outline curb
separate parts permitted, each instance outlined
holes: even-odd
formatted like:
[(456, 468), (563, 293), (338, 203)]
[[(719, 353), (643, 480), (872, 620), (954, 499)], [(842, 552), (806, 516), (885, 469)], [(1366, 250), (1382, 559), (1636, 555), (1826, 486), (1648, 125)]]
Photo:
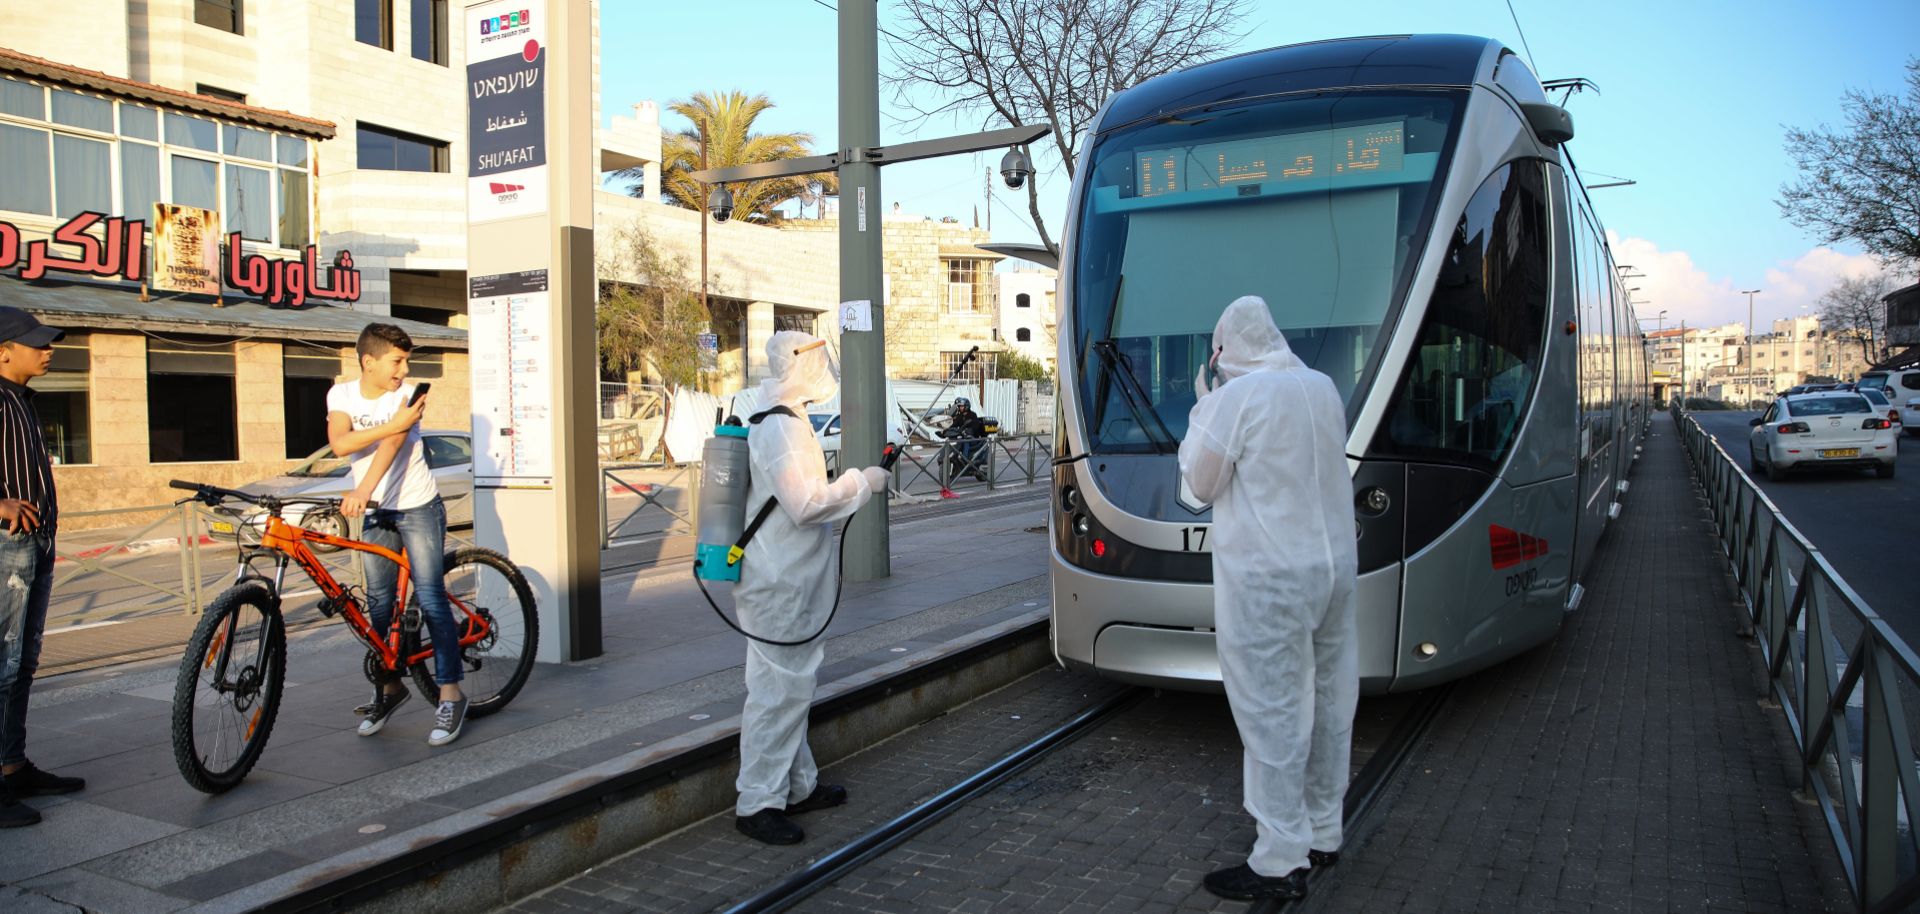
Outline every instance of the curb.
[[(495, 908), (732, 806), (739, 723), (736, 716), (531, 788), (204, 902), (202, 912), (335, 910), (363, 905), (379, 911), (463, 911)], [(809, 740), (822, 767), (1052, 664), (1048, 610), (1042, 609), (974, 632), (973, 636), (822, 685), (810, 715)]]

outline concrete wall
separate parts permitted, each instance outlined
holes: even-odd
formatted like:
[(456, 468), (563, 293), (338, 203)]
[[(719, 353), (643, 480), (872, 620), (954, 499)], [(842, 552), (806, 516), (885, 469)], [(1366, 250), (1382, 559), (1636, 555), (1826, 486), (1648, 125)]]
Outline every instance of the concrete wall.
[(0, 19), (5, 25), (0, 45), (23, 53), (121, 78), (130, 78), (129, 29), (112, 25), (129, 21), (130, 6), (141, 5), (122, 0), (69, 0), (58, 4), (58, 13), (35, 0), (4, 0), (0, 5)]

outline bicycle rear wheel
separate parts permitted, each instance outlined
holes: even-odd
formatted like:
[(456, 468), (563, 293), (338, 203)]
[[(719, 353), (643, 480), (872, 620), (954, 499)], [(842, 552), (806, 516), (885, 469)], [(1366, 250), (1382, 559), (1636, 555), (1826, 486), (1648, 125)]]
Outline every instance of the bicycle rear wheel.
[(222, 592), (208, 607), (190, 639), (178, 673), (172, 707), (171, 734), (176, 763), (184, 779), (197, 790), (219, 794), (239, 784), (255, 764), (270, 737), (283, 691), (286, 654), (284, 623), (269, 587), (262, 581), (244, 581)]
[[(468, 717), (483, 717), (507, 705), (524, 685), (531, 672), (537, 648), (539, 632), (535, 602), (528, 582), (518, 568), (501, 553), (477, 547), (463, 547), (447, 554), (444, 579), (456, 624), (465, 633), (474, 614), (486, 619), (491, 630), (487, 637), (460, 650), (463, 670), (462, 690), (469, 702)], [(409, 668), (417, 689), (429, 703), (439, 701), (432, 657)], [(402, 639), (411, 643), (417, 638), (418, 647), (407, 647), (408, 655), (431, 649), (431, 632), (423, 624), (417, 634)]]

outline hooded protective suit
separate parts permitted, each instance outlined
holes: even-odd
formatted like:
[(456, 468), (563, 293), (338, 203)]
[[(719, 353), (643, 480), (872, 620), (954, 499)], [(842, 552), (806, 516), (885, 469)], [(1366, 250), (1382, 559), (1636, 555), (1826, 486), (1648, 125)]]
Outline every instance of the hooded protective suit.
[(1343, 402), (1331, 380), (1294, 356), (1261, 297), (1234, 300), (1219, 319), (1213, 339), (1221, 385), (1208, 393), (1203, 376), (1179, 455), (1180, 470), (1194, 496), (1213, 503), (1213, 565), (1217, 643), (1226, 691), (1244, 746), (1244, 806), (1257, 822), (1257, 837), (1247, 864), (1261, 876), (1284, 876), (1307, 864), (1307, 850), (1338, 851), (1358, 687), (1354, 603), (1357, 562), (1352, 485), (1344, 451), (1347, 432)]
[[(816, 631), (831, 611), (835, 596), (836, 555), (832, 547), (832, 523), (852, 515), (876, 490), (884, 492), (887, 474), (873, 467), (845, 473), (829, 484), (823, 452), (806, 417), (805, 404), (831, 399), (839, 388), (825, 351), (813, 335), (792, 331), (775, 333), (766, 347), (772, 376), (759, 387), (759, 408), (788, 407), (802, 418), (771, 414), (748, 430), (751, 471), (748, 510), (751, 517), (770, 496), (780, 504), (746, 547), (741, 579), (734, 592), (740, 622), (746, 630), (773, 640), (798, 640)], [(816, 787), (817, 771), (806, 740), (808, 712), (824, 650), (823, 638), (800, 646), (778, 646), (749, 641), (745, 669), (746, 699), (742, 715), (737, 814), (744, 817), (766, 808), (780, 809), (808, 797)]]

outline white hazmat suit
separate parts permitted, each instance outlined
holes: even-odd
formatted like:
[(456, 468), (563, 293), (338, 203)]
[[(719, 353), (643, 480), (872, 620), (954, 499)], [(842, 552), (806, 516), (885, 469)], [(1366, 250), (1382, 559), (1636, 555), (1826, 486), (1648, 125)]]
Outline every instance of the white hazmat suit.
[[(785, 641), (802, 639), (819, 629), (833, 608), (836, 572), (831, 523), (849, 517), (877, 491), (884, 493), (887, 475), (876, 467), (845, 473), (829, 484), (823, 452), (805, 412), (806, 404), (831, 399), (839, 389), (825, 350), (813, 335), (792, 331), (774, 333), (766, 348), (773, 376), (759, 385), (759, 409), (768, 410), (777, 405), (791, 408), (800, 418), (773, 414), (750, 426), (748, 437), (751, 478), (747, 508), (750, 519), (771, 496), (779, 505), (747, 545), (735, 598), (741, 626), (759, 637)], [(745, 817), (764, 809), (779, 809), (807, 798), (817, 786), (817, 770), (806, 739), (809, 710), (824, 649), (823, 638), (798, 646), (777, 646), (749, 640), (745, 668), (746, 697), (741, 723), (737, 815)]]
[(1225, 688), (1244, 747), (1244, 806), (1256, 821), (1257, 837), (1247, 864), (1260, 876), (1281, 877), (1308, 865), (1308, 850), (1336, 851), (1340, 848), (1352, 725), (1358, 694), (1354, 601), (1357, 562), (1352, 483), (1345, 456), (1345, 404), (1329, 378), (1307, 366), (1292, 352), (1261, 297), (1246, 296), (1228, 305), (1212, 336), (1220, 386), (1208, 393), (1203, 375), (1179, 455), (1180, 470), (1193, 495), (1213, 504), (1212, 557), (1217, 643)]

